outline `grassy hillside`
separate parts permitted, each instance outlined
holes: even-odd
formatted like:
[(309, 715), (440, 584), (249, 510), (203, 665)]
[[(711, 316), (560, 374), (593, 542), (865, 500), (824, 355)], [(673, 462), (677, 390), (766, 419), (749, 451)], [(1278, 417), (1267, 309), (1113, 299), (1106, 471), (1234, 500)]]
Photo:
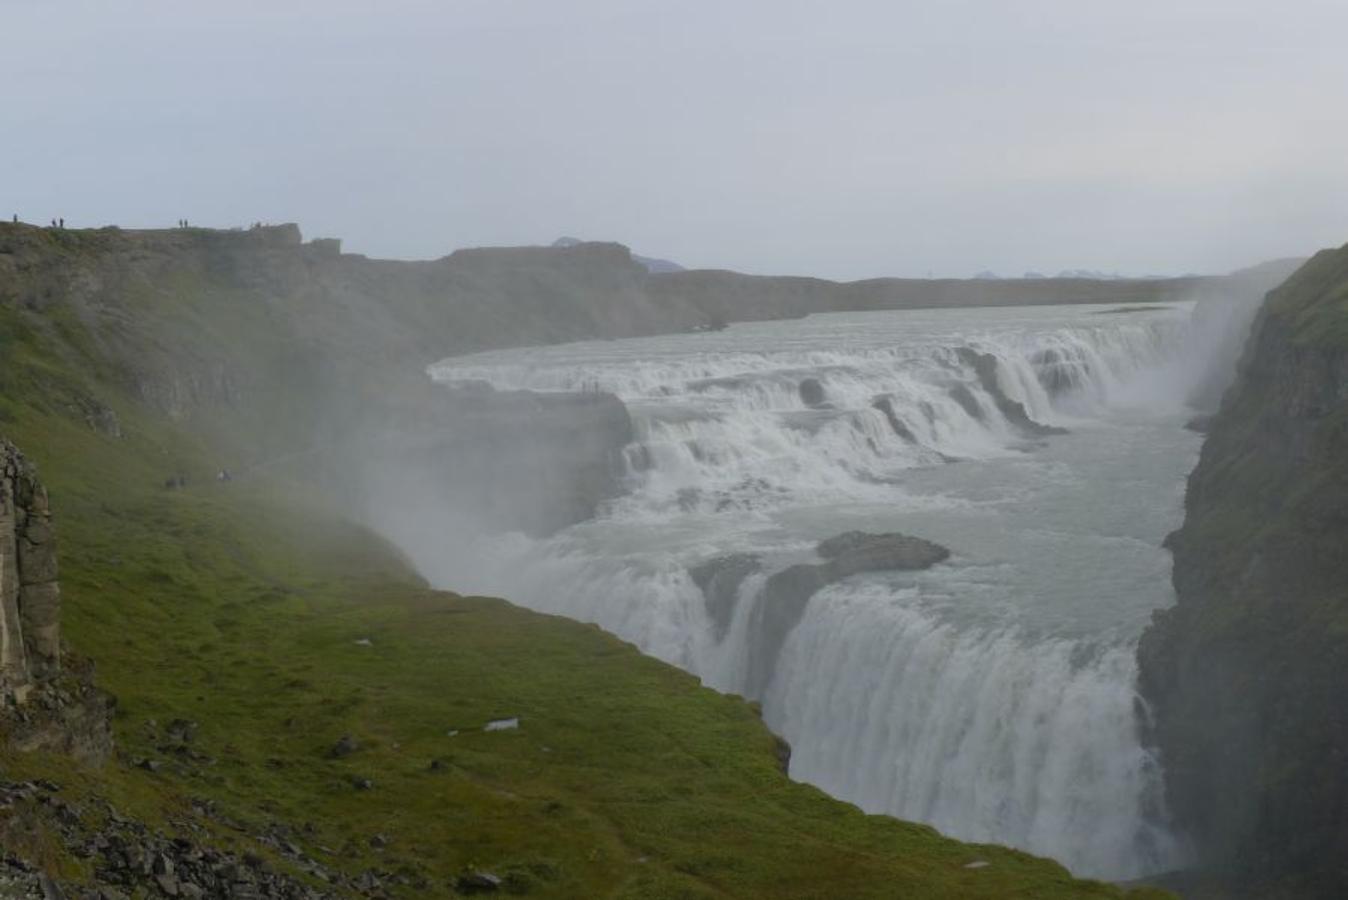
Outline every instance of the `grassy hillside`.
[[(282, 464), (224, 484), (212, 479), (222, 454), (256, 445), (271, 453), (301, 448), (332, 388), (321, 377), (356, 379), (357, 368), (331, 362), (361, 326), (339, 305), (320, 323), (267, 285), (247, 287), (249, 272), (198, 256), (107, 264), (97, 248), (27, 248), (23, 267), (0, 268), (0, 429), (35, 461), (52, 497), (61, 550), (65, 633), (70, 649), (97, 660), (97, 681), (117, 696), (118, 757), (100, 770), (81, 771), (59, 756), (0, 754), (0, 779), (52, 778), (71, 812), (94, 829), (114, 809), (172, 835), (254, 854), (304, 878), (305, 858), (352, 877), (373, 871), (381, 892), (408, 897), (448, 896), (468, 869), (495, 873), (508, 893), (563, 897), (1074, 898), (1124, 896), (1117, 888), (1073, 879), (1057, 864), (1003, 848), (958, 843), (925, 827), (861, 813), (781, 774), (778, 743), (747, 702), (717, 693), (593, 627), (525, 611), (501, 601), (430, 591), (394, 550), (354, 523), (335, 495)], [(94, 866), (60, 844), (53, 815), (20, 821), (0, 809), (4, 848), (77, 882), (94, 876)], [(360, 354), (386, 358), (406, 321), (391, 315)], [(198, 723), (189, 743), (174, 738), (174, 719)], [(518, 717), (516, 729), (485, 732), (486, 722)], [(169, 474), (186, 475), (187, 489), (164, 489)], [(80, 253), (78, 272), (62, 269), (68, 253)], [(252, 304), (225, 315), (211, 303)], [(347, 735), (354, 752), (330, 752)], [(283, 348), (308, 348), (287, 363)]]

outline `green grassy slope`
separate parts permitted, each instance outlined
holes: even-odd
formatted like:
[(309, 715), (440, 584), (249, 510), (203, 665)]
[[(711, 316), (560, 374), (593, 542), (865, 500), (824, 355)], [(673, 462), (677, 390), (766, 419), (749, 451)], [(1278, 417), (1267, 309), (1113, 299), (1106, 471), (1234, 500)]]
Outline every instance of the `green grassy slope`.
[[(109, 337), (89, 330), (78, 309), (56, 296), (39, 309), (0, 303), (0, 429), (37, 464), (52, 497), (61, 550), (65, 637), (72, 649), (97, 661), (99, 683), (117, 696), (119, 757), (99, 772), (81, 772), (55, 757), (0, 757), (4, 778), (51, 777), (62, 783), (68, 800), (108, 797), (123, 811), (173, 831), (192, 816), (191, 800), (211, 801), (238, 829), (211, 819), (194, 819), (217, 843), (274, 857), (255, 837), (272, 823), (286, 823), (306, 853), (341, 871), (399, 870), (429, 886), (394, 889), (409, 897), (450, 895), (453, 878), (469, 866), (499, 873), (509, 891), (560, 897), (1076, 898), (1124, 896), (1119, 888), (1072, 879), (1059, 865), (1008, 849), (953, 842), (924, 827), (862, 813), (780, 773), (775, 741), (748, 703), (701, 688), (696, 680), (589, 626), (521, 610), (499, 600), (461, 597), (427, 589), (394, 550), (345, 518), (324, 491), (277, 470), (223, 485), (210, 479), (219, 450), (192, 423), (142, 401), (121, 359), (108, 356)], [(87, 866), (36, 833), (14, 848), (74, 877), (88, 875)], [(200, 723), (192, 757), (162, 751), (164, 725), (177, 717)], [(237, 430), (280, 414), (244, 407), (225, 419)], [(120, 423), (119, 437), (91, 426), (90, 410), (112, 410)], [(336, 760), (327, 753), (344, 734), (354, 737), (360, 749)], [(516, 715), (517, 730), (484, 732), (485, 722)], [(191, 308), (174, 308), (171, 285), (164, 289), (165, 316), (187, 318)], [(166, 473), (188, 474), (187, 490), (163, 490)], [(172, 348), (177, 359), (210, 347), (188, 342)], [(283, 335), (232, 335), (266, 345)], [(153, 772), (131, 764), (142, 757), (162, 764)], [(280, 410), (296, 397), (271, 397)]]

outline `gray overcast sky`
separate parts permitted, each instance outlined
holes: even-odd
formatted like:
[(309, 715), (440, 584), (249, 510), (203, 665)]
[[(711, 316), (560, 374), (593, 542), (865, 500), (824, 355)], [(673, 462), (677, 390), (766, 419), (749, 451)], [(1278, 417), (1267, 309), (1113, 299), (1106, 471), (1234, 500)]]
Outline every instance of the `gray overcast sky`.
[(617, 240), (688, 265), (841, 277), (1041, 271), (1080, 267), (1134, 273), (1216, 271), (1348, 241), (1348, 8), (1346, 0), (952, 0), (859, 2), (574, 0), (227, 2), (0, 0), (0, 212), (39, 222), (63, 215), (71, 225), (168, 226), (181, 216), (212, 227), (295, 219), (310, 236), (341, 236), (349, 250), (390, 257), (435, 257), (459, 246), (546, 243), (562, 234)]

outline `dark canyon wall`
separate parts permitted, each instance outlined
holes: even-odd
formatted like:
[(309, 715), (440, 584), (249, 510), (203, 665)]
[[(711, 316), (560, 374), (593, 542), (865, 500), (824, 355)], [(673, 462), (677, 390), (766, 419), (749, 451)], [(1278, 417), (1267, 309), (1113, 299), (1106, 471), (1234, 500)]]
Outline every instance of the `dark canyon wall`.
[(1185, 523), (1171, 538), (1178, 606), (1157, 614), (1140, 647), (1141, 688), (1154, 716), (1152, 735), (1163, 754), (1172, 813), (1196, 841), (1201, 866), (1237, 895), (1329, 898), (1348, 895), (1348, 251), (1347, 247), (1318, 254), (1268, 297), (1252, 329), (1235, 383), (1226, 394), (1187, 487)]

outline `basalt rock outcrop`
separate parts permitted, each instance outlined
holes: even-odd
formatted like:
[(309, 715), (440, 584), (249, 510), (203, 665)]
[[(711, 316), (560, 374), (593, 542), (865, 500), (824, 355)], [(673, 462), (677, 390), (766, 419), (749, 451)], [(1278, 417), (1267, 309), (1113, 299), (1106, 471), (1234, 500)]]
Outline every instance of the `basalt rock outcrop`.
[(37, 478), (35, 470), (12, 444), (0, 437), (0, 743), (22, 752), (55, 751), (92, 764), (102, 763), (111, 752), (111, 698), (93, 686), (93, 666), (86, 659), (63, 657), (60, 636), (60, 597), (56, 545), (47, 493)]
[(36, 478), (36, 473), (16, 447), (0, 437), (0, 695), (22, 703), (35, 686), (51, 681), (60, 673), (60, 599), (55, 542), (47, 493)]
[(1249, 337), (1236, 379), (1211, 422), (1198, 465), (1189, 477), (1184, 524), (1171, 538), (1177, 606), (1156, 614), (1139, 647), (1140, 688), (1149, 708), (1149, 733), (1163, 756), (1170, 810), (1197, 847), (1199, 869), (1222, 884), (1225, 896), (1341, 897), (1348, 895), (1348, 555), (1348, 247), (1318, 254), (1267, 298)]

